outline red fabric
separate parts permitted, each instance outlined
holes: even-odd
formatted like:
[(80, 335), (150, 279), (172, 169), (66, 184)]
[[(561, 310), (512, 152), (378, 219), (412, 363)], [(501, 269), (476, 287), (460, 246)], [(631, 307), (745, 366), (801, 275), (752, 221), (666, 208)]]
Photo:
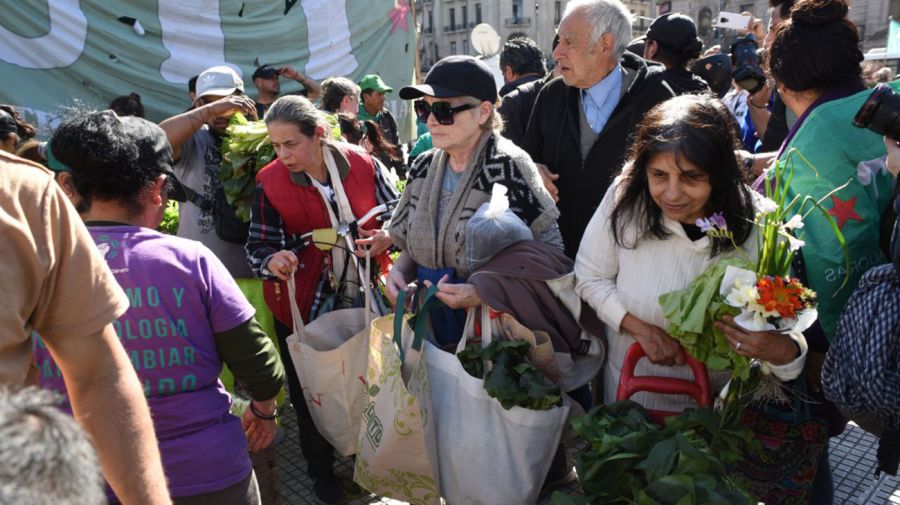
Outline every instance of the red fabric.
[[(285, 236), (304, 234), (315, 229), (332, 227), (326, 205), (315, 186), (301, 186), (292, 182), (287, 168), (277, 159), (261, 169), (256, 178), (257, 184), (261, 183), (267, 199), (282, 218)], [(354, 217), (360, 217), (377, 205), (375, 182), (374, 163), (369, 156), (349, 148), (338, 147), (350, 164), (350, 169), (343, 183)], [(323, 271), (329, 264), (329, 258), (313, 244), (297, 251), (299, 265), (295, 274), (297, 303), (305, 322), (309, 323), (311, 307), (315, 297), (318, 281)], [(266, 280), (263, 284), (265, 302), (279, 321), (289, 327), (293, 325), (286, 282), (278, 280)], [(379, 224), (374, 219), (362, 226), (366, 229), (376, 228)]]

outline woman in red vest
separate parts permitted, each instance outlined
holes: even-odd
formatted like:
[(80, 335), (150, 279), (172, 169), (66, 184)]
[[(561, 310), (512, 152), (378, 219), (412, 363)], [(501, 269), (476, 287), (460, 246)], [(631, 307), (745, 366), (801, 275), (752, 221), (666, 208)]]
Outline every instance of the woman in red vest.
[[(308, 473), (314, 481), (314, 493), (322, 503), (338, 503), (344, 499), (340, 482), (333, 472), (334, 450), (318, 432), (310, 416), (285, 340), (292, 332), (292, 321), (285, 281), (293, 274), (296, 284), (297, 302), (306, 324), (331, 309), (350, 307), (359, 296), (356, 263), (346, 250), (355, 246), (345, 242), (326, 252), (297, 238), (315, 229), (331, 228), (362, 216), (374, 207), (397, 198), (397, 192), (382, 176), (382, 166), (359, 147), (329, 140), (323, 116), (307, 99), (299, 96), (285, 96), (274, 102), (265, 115), (269, 136), (278, 158), (258, 172), (251, 216), (250, 234), (246, 247), (249, 260), (255, 275), (263, 280), (266, 301), (276, 318), (275, 327), (288, 380), (290, 397), (297, 413), (301, 448), (308, 463)], [(354, 245), (368, 248), (372, 257), (384, 263), (391, 241), (386, 231), (378, 229), (378, 224), (374, 219), (361, 225), (359, 232), (362, 237)]]

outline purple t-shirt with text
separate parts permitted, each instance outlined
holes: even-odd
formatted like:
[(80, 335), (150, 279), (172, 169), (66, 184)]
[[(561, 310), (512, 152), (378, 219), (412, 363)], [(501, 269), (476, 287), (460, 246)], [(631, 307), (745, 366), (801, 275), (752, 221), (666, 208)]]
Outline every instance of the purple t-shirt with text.
[[(167, 235), (145, 228), (123, 226), (89, 226), (90, 233), (130, 302), (130, 307), (113, 325), (141, 381), (150, 409), (171, 494), (176, 497), (196, 495), (224, 489), (246, 478), (251, 470), (246, 441), (239, 419), (230, 413), (231, 399), (218, 378), (223, 366), (213, 335), (232, 329), (252, 318), (254, 311), (223, 264), (202, 243)], [(65, 392), (63, 380), (47, 349), (39, 339), (35, 338), (34, 355), (42, 387)]]

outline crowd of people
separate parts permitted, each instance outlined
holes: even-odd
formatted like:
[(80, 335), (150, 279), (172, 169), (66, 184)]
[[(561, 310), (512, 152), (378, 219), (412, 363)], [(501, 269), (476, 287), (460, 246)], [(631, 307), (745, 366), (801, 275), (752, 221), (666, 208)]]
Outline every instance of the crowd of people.
[[(9, 456), (37, 443), (0, 481), (0, 499), (25, 503), (262, 504), (250, 453), (268, 448), (275, 440), (279, 393), (286, 385), (314, 494), (321, 503), (342, 503), (348, 487), (334, 471), (335, 452), (313, 419), (286, 342), (296, 326), (293, 297), (304, 325), (333, 310), (362, 306), (362, 286), (382, 282), (384, 298), (393, 305), (401, 294), (436, 285), (443, 307), (430, 313), (432, 341), (451, 353), (463, 335), (467, 312), (486, 304), (549, 336), (563, 371), (559, 386), (582, 410), (616, 401), (625, 353), (636, 342), (648, 358), (637, 366), (637, 374), (691, 380), (685, 349), (668, 333), (659, 295), (684, 288), (716, 262), (739, 256), (757, 259), (761, 239), (753, 222), (762, 205), (766, 171), (800, 153), (814, 170), (795, 169), (784, 190), (788, 201), (810, 196), (828, 212), (808, 215), (790, 272), (817, 293), (819, 319), (802, 334), (746, 330), (729, 317), (715, 323), (736, 354), (762, 362), (785, 387), (803, 391), (803, 397), (784, 408), (818, 427), (803, 450), (791, 455), (768, 446), (748, 458), (769, 465), (746, 474), (751, 492), (771, 504), (834, 503), (827, 439), (842, 433), (852, 412), (874, 414), (883, 439), (900, 438), (900, 391), (896, 365), (886, 367), (878, 393), (888, 408), (846, 403), (864, 374), (828, 357), (832, 342), (868, 338), (867, 331), (885, 331), (893, 345), (873, 349), (882, 361), (897, 363), (897, 311), (886, 324), (856, 324), (861, 292), (874, 281), (867, 269), (887, 264), (881, 295), (897, 302), (900, 239), (894, 235), (900, 143), (850, 123), (884, 72), (865, 68), (846, 0), (771, 0), (769, 25), (753, 17), (725, 63), (736, 70), (722, 85), (718, 48), (704, 49), (693, 20), (682, 14), (662, 14), (639, 40), (632, 40), (632, 14), (619, 0), (570, 0), (561, 16), (549, 72), (542, 52), (530, 39), (511, 39), (501, 53), (502, 89), (486, 64), (471, 56), (448, 56), (435, 63), (422, 82), (397, 90), (400, 100), (411, 100), (421, 131), (406, 148), (384, 95), (396, 92), (375, 73), (353, 80), (338, 75), (318, 83), (289, 66), (260, 65), (251, 76), (258, 97), (251, 98), (240, 75), (230, 66), (212, 66), (190, 81), (188, 110), (156, 124), (147, 120), (138, 93), (116, 97), (105, 111), (71, 110), (45, 143), (11, 106), (0, 106), (0, 218), (6, 239), (0, 268), (7, 283), (0, 341), (0, 384), (15, 388), (33, 384), (61, 395), (63, 409), (89, 433), (98, 464), (80, 432), (48, 405), (54, 400), (31, 389), (0, 395), (0, 453)], [(236, 112), (263, 122), (276, 157), (255, 175), (249, 226), (235, 219), (219, 176), (229, 121)], [(496, 184), (506, 187), (513, 225), (509, 237), (473, 240), (469, 222), (492, 198)], [(695, 404), (685, 396), (641, 393), (631, 398), (648, 409), (679, 413)], [(545, 492), (577, 479), (562, 441), (544, 483)], [(323, 245), (316, 232), (354, 222), (381, 204), (393, 211), (354, 226), (352, 238)], [(218, 378), (225, 364), (250, 400), (245, 413), (232, 415), (231, 394)], [(180, 202), (177, 237), (157, 231), (169, 200)], [(697, 221), (721, 213), (731, 237), (710, 237)], [(900, 447), (883, 444), (879, 467), (895, 473)], [(730, 370), (710, 373), (714, 395), (726, 385)], [(300, 82), (303, 92), (281, 96), (280, 78)], [(560, 293), (549, 284), (574, 273), (574, 281)], [(379, 265), (364, 280), (363, 259)], [(736, 56), (749, 43), (757, 60)], [(107, 484), (106, 498), (99, 489), (98, 465)], [(761, 78), (742, 67), (756, 61)], [(339, 139), (324, 115), (335, 115)]]

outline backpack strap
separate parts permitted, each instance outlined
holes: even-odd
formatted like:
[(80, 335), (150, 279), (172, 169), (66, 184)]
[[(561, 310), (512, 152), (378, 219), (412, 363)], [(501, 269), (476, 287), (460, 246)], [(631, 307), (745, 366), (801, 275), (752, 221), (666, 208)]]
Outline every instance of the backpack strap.
[(183, 188), (187, 197), (188, 201), (192, 203), (204, 211), (210, 211), (213, 206), (213, 202), (191, 188), (185, 185), (182, 185)]

